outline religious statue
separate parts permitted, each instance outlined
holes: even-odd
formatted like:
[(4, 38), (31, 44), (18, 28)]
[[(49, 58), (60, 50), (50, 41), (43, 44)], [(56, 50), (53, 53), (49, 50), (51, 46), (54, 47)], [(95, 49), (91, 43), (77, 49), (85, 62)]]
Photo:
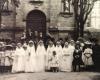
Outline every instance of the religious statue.
[(62, 0), (63, 8), (63, 12), (69, 12), (70, 14), (70, 4), (71, 0)]
[(1, 9), (2, 10), (8, 10), (8, 8), (9, 0), (1, 0), (0, 3), (1, 7), (0, 5)]

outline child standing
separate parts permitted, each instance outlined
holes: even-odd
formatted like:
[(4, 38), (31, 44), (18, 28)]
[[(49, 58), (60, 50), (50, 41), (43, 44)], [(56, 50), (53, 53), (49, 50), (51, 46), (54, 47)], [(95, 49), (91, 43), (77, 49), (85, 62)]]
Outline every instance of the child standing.
[(50, 67), (52, 72), (58, 72), (59, 71), (58, 67), (59, 69), (59, 60), (58, 59), (55, 51), (53, 51), (53, 54), (50, 60), (51, 64), (51, 66)]

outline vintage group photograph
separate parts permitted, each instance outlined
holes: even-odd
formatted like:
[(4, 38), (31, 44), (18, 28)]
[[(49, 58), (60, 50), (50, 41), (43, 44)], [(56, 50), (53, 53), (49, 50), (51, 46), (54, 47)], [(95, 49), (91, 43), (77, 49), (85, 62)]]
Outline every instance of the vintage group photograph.
[(0, 80), (100, 80), (100, 0), (0, 0)]

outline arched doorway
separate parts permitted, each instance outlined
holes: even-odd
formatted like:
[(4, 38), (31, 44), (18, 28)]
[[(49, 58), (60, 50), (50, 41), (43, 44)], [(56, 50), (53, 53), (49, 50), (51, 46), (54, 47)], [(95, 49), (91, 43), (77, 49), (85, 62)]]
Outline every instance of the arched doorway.
[(26, 22), (27, 20), (26, 24), (26, 28), (27, 34), (26, 32), (27, 36), (28, 39), (34, 39), (32, 40), (36, 39), (40, 40), (38, 39), (43, 38), (44, 39), (46, 35), (46, 17), (44, 13), (42, 11), (38, 10), (33, 10), (30, 12), (29, 13), (27, 16), (27, 18)]

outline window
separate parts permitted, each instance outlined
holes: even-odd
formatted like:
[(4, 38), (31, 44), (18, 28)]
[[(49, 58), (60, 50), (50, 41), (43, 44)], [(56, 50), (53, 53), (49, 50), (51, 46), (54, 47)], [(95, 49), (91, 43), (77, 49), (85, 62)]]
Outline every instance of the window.
[(100, 1), (97, 1), (95, 4), (91, 14), (91, 27), (95, 28), (96, 29), (100, 29)]

